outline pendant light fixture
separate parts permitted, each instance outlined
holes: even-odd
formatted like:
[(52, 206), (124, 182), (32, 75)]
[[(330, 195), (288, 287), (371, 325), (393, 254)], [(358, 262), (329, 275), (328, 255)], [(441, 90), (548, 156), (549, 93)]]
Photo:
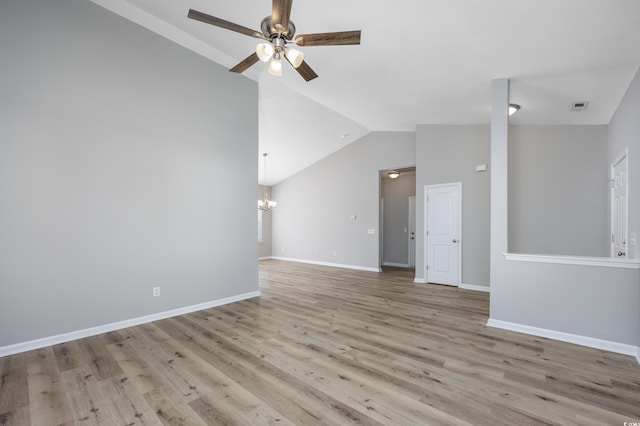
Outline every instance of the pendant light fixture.
[(258, 209), (265, 211), (269, 211), (276, 207), (277, 202), (270, 200), (268, 194), (266, 190), (267, 163), (267, 158), (268, 154), (263, 152), (264, 164), (264, 170), (263, 191), (262, 198), (257, 201)]

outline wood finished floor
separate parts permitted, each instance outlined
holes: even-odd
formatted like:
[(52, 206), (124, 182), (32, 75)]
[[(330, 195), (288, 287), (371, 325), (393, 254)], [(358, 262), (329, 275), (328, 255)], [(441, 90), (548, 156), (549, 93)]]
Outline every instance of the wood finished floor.
[(624, 426), (624, 422), (640, 422), (640, 369), (635, 358), (486, 327), (488, 312), (488, 294), (441, 286), (412, 283), (413, 272), (395, 269), (380, 274), (276, 261), (260, 262), (261, 297), (0, 359), (0, 425), (116, 425), (347, 424), (424, 425), (449, 424), (503, 425), (560, 424)]

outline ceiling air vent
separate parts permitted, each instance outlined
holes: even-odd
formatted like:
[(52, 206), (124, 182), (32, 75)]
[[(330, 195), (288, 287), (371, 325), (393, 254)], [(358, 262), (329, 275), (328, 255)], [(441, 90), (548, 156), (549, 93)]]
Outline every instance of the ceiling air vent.
[(571, 107), (571, 111), (584, 111), (587, 109), (589, 102), (587, 101), (579, 101), (581, 102), (576, 102), (572, 103)]

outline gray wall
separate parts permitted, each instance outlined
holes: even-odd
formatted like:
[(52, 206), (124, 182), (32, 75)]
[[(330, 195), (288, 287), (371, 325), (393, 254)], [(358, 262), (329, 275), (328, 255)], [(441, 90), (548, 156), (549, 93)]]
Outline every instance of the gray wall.
[(403, 172), (397, 179), (392, 179), (385, 177), (386, 173), (383, 173), (382, 181), (382, 197), (384, 198), (383, 231), (384, 233), (383, 244), (384, 253), (383, 258), (383, 264), (409, 265), (409, 251), (408, 247), (409, 237), (409, 197), (416, 195), (416, 174), (413, 170), (412, 172)]
[[(0, 85), (0, 196), (0, 347), (257, 291), (256, 198), (257, 167), (258, 85), (84, 0), (48, 1), (3, 0), (0, 6), (0, 56), (3, 64)], [(161, 286), (161, 297), (152, 297), (153, 286)], [(220, 177), (233, 175), (233, 186)]]
[(424, 250), (424, 186), (429, 185), (456, 182), (462, 182), (462, 284), (489, 286), (489, 224), (490, 202), (490, 172), (475, 172), (475, 165), (486, 164), (490, 171), (490, 125), (418, 125), (416, 132), (416, 155), (417, 175), (416, 180), (417, 230), (416, 253), (416, 278), (425, 279)]
[[(272, 252), (272, 211), (262, 213), (262, 222), (263, 240), (258, 242), (258, 254), (259, 258), (263, 258), (270, 257)], [(269, 195), (269, 199), (278, 202), (272, 196), (272, 187), (268, 186), (258, 185), (257, 200), (262, 198), (262, 193), (266, 190)]]
[(628, 244), (627, 254), (629, 259), (640, 259), (640, 251), (637, 246), (640, 242), (640, 69), (636, 74), (610, 123), (608, 136), (609, 140), (608, 161), (608, 167), (624, 149), (628, 147), (629, 159), (629, 198), (628, 202), (629, 234), (635, 233), (637, 241), (635, 246)]
[[(380, 266), (379, 239), (379, 226), (380, 170), (413, 165), (415, 160), (415, 134), (411, 132), (374, 132), (365, 136), (273, 187), (273, 197), (279, 204), (272, 214), (273, 245), (271, 254), (276, 257), (360, 267), (378, 270)], [(375, 235), (368, 234), (368, 229), (375, 229)], [(351, 219), (351, 215), (356, 215), (356, 220)]]
[[(601, 345), (595, 339), (611, 342), (638, 347), (640, 340), (640, 271), (636, 269), (603, 266), (548, 263), (504, 259), (502, 232), (506, 230), (506, 221), (493, 222), (499, 230), (498, 236), (492, 231), (492, 247), (498, 247), (492, 255), (490, 315), (489, 324), (516, 330), (533, 328), (566, 340), (566, 333), (579, 337), (582, 342)], [(508, 136), (504, 134), (492, 139), (492, 158), (494, 165), (505, 158)], [(507, 189), (504, 185), (492, 193), (492, 199), (504, 200), (492, 214), (503, 216), (507, 213)], [(493, 182), (506, 182), (509, 176), (507, 169), (494, 167)], [(638, 139), (640, 134), (635, 130), (626, 136)], [(502, 109), (506, 111), (507, 95), (504, 99)], [(498, 125), (495, 134), (502, 130)], [(495, 88), (493, 97), (498, 98)], [(496, 117), (500, 114), (494, 111)]]
[(609, 249), (607, 213), (608, 205), (607, 126), (583, 125), (511, 125), (509, 131), (509, 251), (515, 253), (550, 254), (586, 256), (608, 256)]
[[(640, 242), (640, 121), (640, 70), (638, 70), (609, 125), (609, 149), (608, 156), (610, 165), (624, 149), (628, 147), (629, 161), (629, 175), (628, 226), (629, 235), (636, 233), (636, 245), (628, 244), (627, 251), (628, 259), (640, 259), (640, 251), (637, 246)], [(640, 347), (640, 294), (634, 311), (638, 314), (636, 344)], [(640, 360), (640, 348), (637, 358)]]

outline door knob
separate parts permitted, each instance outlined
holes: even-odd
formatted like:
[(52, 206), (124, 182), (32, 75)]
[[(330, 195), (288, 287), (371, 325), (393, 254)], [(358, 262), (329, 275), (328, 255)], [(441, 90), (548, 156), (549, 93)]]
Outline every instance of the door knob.
[(459, 241), (457, 239), (452, 239), (454, 240), (451, 242), (456, 243)]
[(624, 256), (625, 254), (626, 253), (622, 251), (618, 251), (617, 255), (620, 256)]

